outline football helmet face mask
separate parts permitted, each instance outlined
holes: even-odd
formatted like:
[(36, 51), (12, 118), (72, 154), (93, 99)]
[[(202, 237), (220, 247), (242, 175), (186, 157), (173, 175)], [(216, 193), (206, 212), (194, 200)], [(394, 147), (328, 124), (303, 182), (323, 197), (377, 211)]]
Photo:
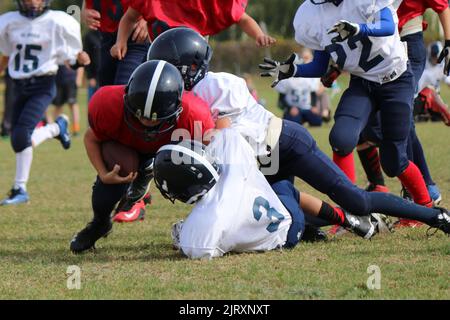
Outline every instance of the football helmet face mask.
[(312, 3), (316, 5), (324, 4), (328, 3), (332, 3), (336, 6), (338, 6), (344, 1), (342, 0), (311, 0)]
[(217, 161), (205, 152), (205, 146), (201, 143), (191, 140), (185, 140), (177, 144), (165, 145), (159, 149), (156, 155), (154, 165), (154, 178), (155, 184), (163, 196), (173, 202), (176, 200), (189, 204), (193, 204), (199, 201), (218, 181), (221, 171), (220, 167)]
[(147, 56), (147, 60), (157, 59), (167, 61), (177, 67), (181, 74), (184, 81), (185, 89), (189, 91), (206, 75), (212, 55), (212, 49), (204, 38), (200, 34), (193, 30), (185, 27), (181, 27), (168, 30), (160, 34), (153, 42), (149, 49)]
[(130, 129), (142, 136), (145, 141), (154, 141), (159, 139), (164, 135), (172, 132), (182, 111), (181, 102), (183, 90), (183, 81), (177, 69), (172, 65), (164, 61), (153, 60), (155, 61), (148, 61), (138, 67), (131, 76), (125, 90), (124, 101), (125, 110), (124, 115), (125, 121)]
[(43, 0), (39, 1), (27, 0), (16, 0), (16, 4), (19, 11), (21, 15), (22, 15), (29, 18), (35, 18), (41, 15), (49, 9), (51, 2), (51, 0)]

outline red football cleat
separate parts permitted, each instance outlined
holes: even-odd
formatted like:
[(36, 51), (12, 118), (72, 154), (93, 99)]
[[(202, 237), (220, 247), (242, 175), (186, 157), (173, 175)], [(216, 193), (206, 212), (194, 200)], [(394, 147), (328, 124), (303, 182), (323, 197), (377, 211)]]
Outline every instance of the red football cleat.
[(387, 186), (381, 185), (376, 185), (371, 183), (366, 187), (366, 191), (371, 192), (380, 192), (389, 193), (389, 190)]
[(142, 220), (144, 220), (145, 216), (145, 208), (146, 204), (150, 204), (151, 202), (151, 198), (150, 194), (147, 194), (144, 198), (133, 205), (131, 209), (127, 211), (123, 211), (119, 212), (114, 216), (112, 220), (119, 223), (126, 222), (132, 222)]
[(419, 227), (423, 225), (423, 223), (415, 220), (405, 219), (398, 219), (400, 220), (396, 223), (395, 224), (395, 228), (399, 228), (406, 227), (414, 228)]

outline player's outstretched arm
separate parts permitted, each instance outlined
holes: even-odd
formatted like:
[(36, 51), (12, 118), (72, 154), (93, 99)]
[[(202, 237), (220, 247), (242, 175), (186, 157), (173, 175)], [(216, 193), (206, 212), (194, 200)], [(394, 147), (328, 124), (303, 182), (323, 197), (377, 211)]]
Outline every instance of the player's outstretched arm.
[(268, 47), (276, 43), (276, 39), (275, 39), (264, 33), (256, 21), (250, 16), (246, 13), (244, 13), (238, 23), (239, 26), (247, 35), (256, 40), (256, 45), (260, 47)]
[(111, 56), (121, 61), (125, 56), (127, 51), (127, 42), (134, 29), (135, 25), (139, 22), (140, 13), (136, 10), (130, 7), (120, 20), (117, 39), (116, 42), (110, 50)]
[(394, 35), (395, 31), (396, 25), (394, 21), (393, 14), (390, 8), (386, 7), (379, 12), (380, 18), (373, 23), (366, 23), (359, 24), (355, 23), (345, 20), (341, 20), (336, 23), (329, 31), (328, 29), (328, 34), (337, 33), (337, 35), (331, 41), (334, 43), (338, 42), (342, 42), (353, 36), (359, 35), (363, 37), (382, 37)]

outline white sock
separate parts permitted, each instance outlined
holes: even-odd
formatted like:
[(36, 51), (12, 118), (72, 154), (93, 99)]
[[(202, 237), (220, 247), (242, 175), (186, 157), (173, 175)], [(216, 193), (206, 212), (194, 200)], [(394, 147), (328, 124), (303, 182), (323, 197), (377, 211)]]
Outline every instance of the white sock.
[(20, 187), (21, 188), (26, 191), (26, 184), (29, 178), (33, 156), (33, 149), (31, 146), (16, 154), (16, 174), (14, 188), (16, 189)]
[(34, 130), (31, 139), (32, 142), (34, 147), (36, 147), (43, 142), (49, 139), (51, 139), (59, 135), (60, 134), (60, 130), (59, 126), (55, 123), (51, 123), (53, 124), (48, 124), (44, 126)]

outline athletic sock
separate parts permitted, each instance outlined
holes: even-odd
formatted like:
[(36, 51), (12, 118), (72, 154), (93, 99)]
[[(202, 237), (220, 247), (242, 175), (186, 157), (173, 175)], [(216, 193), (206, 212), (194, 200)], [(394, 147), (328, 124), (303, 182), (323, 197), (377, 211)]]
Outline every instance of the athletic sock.
[(345, 174), (351, 181), (354, 185), (356, 182), (356, 178), (355, 165), (353, 153), (351, 153), (346, 156), (341, 156), (334, 152), (333, 153), (333, 160), (336, 164)]
[(329, 204), (325, 202), (322, 202), (322, 205), (319, 211), (319, 213), (317, 217), (330, 222), (330, 223), (335, 224), (342, 225), (344, 222), (345, 218), (344, 213), (341, 208), (333, 207)]
[(409, 191), (412, 196), (415, 203), (428, 207), (431, 207), (433, 203), (431, 198), (428, 192), (427, 188), (420, 171), (415, 164), (409, 161), (409, 165), (398, 177), (403, 185)]
[(14, 187), (15, 189), (22, 188), (26, 192), (26, 184), (29, 178), (31, 167), (33, 155), (33, 149), (31, 146), (16, 154), (16, 173)]
[(371, 145), (369, 148), (362, 150), (358, 151), (358, 153), (360, 160), (369, 182), (374, 185), (380, 185), (385, 186), (384, 177), (381, 168), (379, 155), (377, 147)]
[(59, 126), (55, 123), (51, 123), (53, 124), (48, 124), (44, 126), (34, 130), (31, 139), (34, 147), (36, 147), (46, 140), (51, 139), (56, 137), (60, 134), (60, 130)]

